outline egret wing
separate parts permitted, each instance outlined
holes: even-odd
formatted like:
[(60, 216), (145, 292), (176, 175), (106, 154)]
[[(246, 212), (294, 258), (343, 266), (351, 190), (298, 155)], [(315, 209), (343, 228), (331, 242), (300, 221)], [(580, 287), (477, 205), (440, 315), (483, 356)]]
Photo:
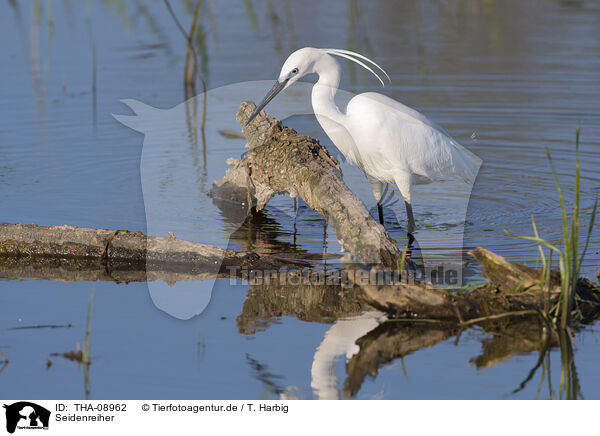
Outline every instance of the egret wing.
[(359, 154), (360, 163), (367, 173), (375, 175), (383, 181), (392, 182), (399, 172), (406, 172), (416, 175), (420, 182), (458, 179), (470, 183), (474, 180), (481, 162), (478, 157), (451, 138), (442, 128), (419, 112), (388, 97), (377, 93), (364, 93), (353, 98), (347, 106), (348, 128)]

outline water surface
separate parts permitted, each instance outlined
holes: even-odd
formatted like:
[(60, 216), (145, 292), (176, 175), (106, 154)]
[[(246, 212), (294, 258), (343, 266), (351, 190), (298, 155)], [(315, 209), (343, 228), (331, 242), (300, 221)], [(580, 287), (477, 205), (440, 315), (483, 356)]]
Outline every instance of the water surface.
[[(502, 229), (529, 235), (533, 214), (543, 237), (556, 241), (561, 236), (559, 205), (544, 148), (548, 146), (569, 199), (573, 188), (575, 127), (581, 123), (582, 207), (586, 221), (600, 186), (597, 168), (600, 163), (600, 9), (595, 2), (528, 1), (514, 2), (445, 1), (441, 2), (317, 2), (206, 2), (202, 7), (202, 38), (198, 39), (202, 73), (210, 90), (247, 81), (274, 79), (289, 52), (304, 46), (348, 48), (370, 55), (390, 73), (393, 83), (382, 90), (368, 73), (346, 63), (341, 88), (351, 92), (380, 91), (427, 114), (483, 160), (466, 212), (464, 251), (481, 244), (511, 260), (536, 265), (537, 249), (526, 242), (505, 236)], [(322, 219), (303, 204), (284, 197), (274, 199), (261, 214), (239, 229), (229, 213), (207, 196), (212, 182), (226, 171), (225, 158), (242, 154), (244, 141), (220, 137), (218, 129), (237, 128), (233, 114), (209, 104), (206, 146), (184, 137), (150, 175), (165, 190), (143, 191), (141, 171), (143, 136), (118, 123), (111, 114), (129, 114), (121, 99), (132, 98), (161, 109), (171, 109), (185, 100), (182, 80), (186, 46), (161, 2), (91, 2), (84, 4), (56, 1), (0, 4), (2, 46), (0, 148), (0, 205), (1, 221), (149, 231), (150, 223), (159, 221), (164, 227), (150, 233), (163, 234), (170, 230), (187, 239), (290, 256), (314, 252), (317, 262), (335, 264), (340, 248), (332, 229), (324, 230)], [(0, 351), (11, 361), (0, 373), (0, 385), (7, 398), (77, 398), (85, 396), (83, 368), (50, 354), (72, 350), (83, 341), (90, 289), (94, 287), (92, 361), (87, 385), (92, 398), (289, 398), (348, 397), (354, 386), (347, 364), (357, 351), (353, 341), (372, 332), (380, 315), (350, 304), (351, 295), (322, 307), (337, 315), (309, 314), (290, 297), (277, 300), (266, 291), (218, 279), (205, 312), (184, 322), (155, 307), (146, 283), (76, 282), (25, 279), (0, 281)], [(469, 329), (459, 334), (413, 331), (410, 335), (428, 339), (422, 348), (398, 353), (365, 378), (353, 398), (533, 398), (558, 397), (559, 350), (550, 352), (552, 391), (545, 381), (538, 396), (542, 366), (524, 389), (512, 394), (538, 361), (538, 352), (525, 347), (502, 355), (498, 337)], [(435, 206), (425, 201), (426, 189), (415, 194), (415, 211), (422, 248), (443, 257), (458, 229)], [(600, 384), (594, 364), (599, 355), (593, 326), (576, 335), (576, 367), (584, 398), (597, 398)], [(370, 208), (375, 206), (362, 173), (342, 162), (345, 180)], [(310, 116), (297, 116), (285, 121), (299, 130), (330, 143)], [(406, 223), (400, 202), (386, 212), (390, 234), (398, 236)], [(598, 269), (600, 238), (595, 232), (583, 272), (592, 278)], [(191, 2), (172, 2), (186, 27), (191, 21)], [(476, 265), (466, 265), (463, 277), (468, 283), (482, 280)], [(148, 205), (164, 210), (169, 220), (149, 220)], [(15, 327), (49, 324), (71, 326), (66, 328), (9, 330)], [(334, 377), (323, 378), (319, 368), (333, 366)], [(92, 90), (96, 50), (96, 91)], [(393, 338), (405, 332), (385, 332)]]

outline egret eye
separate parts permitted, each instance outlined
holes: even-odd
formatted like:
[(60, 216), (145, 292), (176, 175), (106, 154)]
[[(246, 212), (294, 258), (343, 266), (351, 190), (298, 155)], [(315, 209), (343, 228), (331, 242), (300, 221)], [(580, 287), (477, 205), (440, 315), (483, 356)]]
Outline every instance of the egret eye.
[(294, 68), (291, 72), (293, 74), (297, 74), (299, 70), (298, 68)]

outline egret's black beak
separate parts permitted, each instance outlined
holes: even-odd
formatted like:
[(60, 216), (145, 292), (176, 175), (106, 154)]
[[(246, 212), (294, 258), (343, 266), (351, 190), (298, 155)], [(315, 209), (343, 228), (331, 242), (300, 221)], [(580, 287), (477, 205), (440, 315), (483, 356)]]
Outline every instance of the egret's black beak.
[(282, 82), (276, 81), (274, 85), (254, 111), (250, 116), (244, 125), (248, 125), (265, 106), (281, 91), (283, 90), (289, 79), (287, 79)]

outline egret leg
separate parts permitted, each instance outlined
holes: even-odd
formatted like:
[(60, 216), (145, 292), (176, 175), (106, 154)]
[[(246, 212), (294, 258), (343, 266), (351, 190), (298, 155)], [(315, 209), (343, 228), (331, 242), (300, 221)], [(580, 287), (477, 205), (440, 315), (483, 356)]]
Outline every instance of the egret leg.
[(324, 267), (326, 270), (327, 264), (327, 221), (324, 216), (323, 223), (323, 242), (324, 262)]
[(410, 173), (401, 172), (394, 179), (404, 199), (407, 215), (408, 225), (407, 230), (408, 246), (410, 247), (414, 241), (413, 233), (415, 229), (415, 222), (412, 207), (411, 201), (412, 197), (413, 177)]
[(384, 223), (383, 218), (382, 195), (384, 184), (380, 181), (367, 175), (367, 177), (370, 183), (374, 197), (376, 201), (378, 209), (379, 219), (380, 224), (383, 225)]
[(411, 206), (410, 202), (405, 201), (405, 205), (407, 214), (408, 222), (408, 227), (407, 231), (408, 237), (408, 242), (409, 248), (413, 243), (415, 238), (414, 238), (413, 234), (415, 227), (415, 223), (412, 208), (412, 204)]

